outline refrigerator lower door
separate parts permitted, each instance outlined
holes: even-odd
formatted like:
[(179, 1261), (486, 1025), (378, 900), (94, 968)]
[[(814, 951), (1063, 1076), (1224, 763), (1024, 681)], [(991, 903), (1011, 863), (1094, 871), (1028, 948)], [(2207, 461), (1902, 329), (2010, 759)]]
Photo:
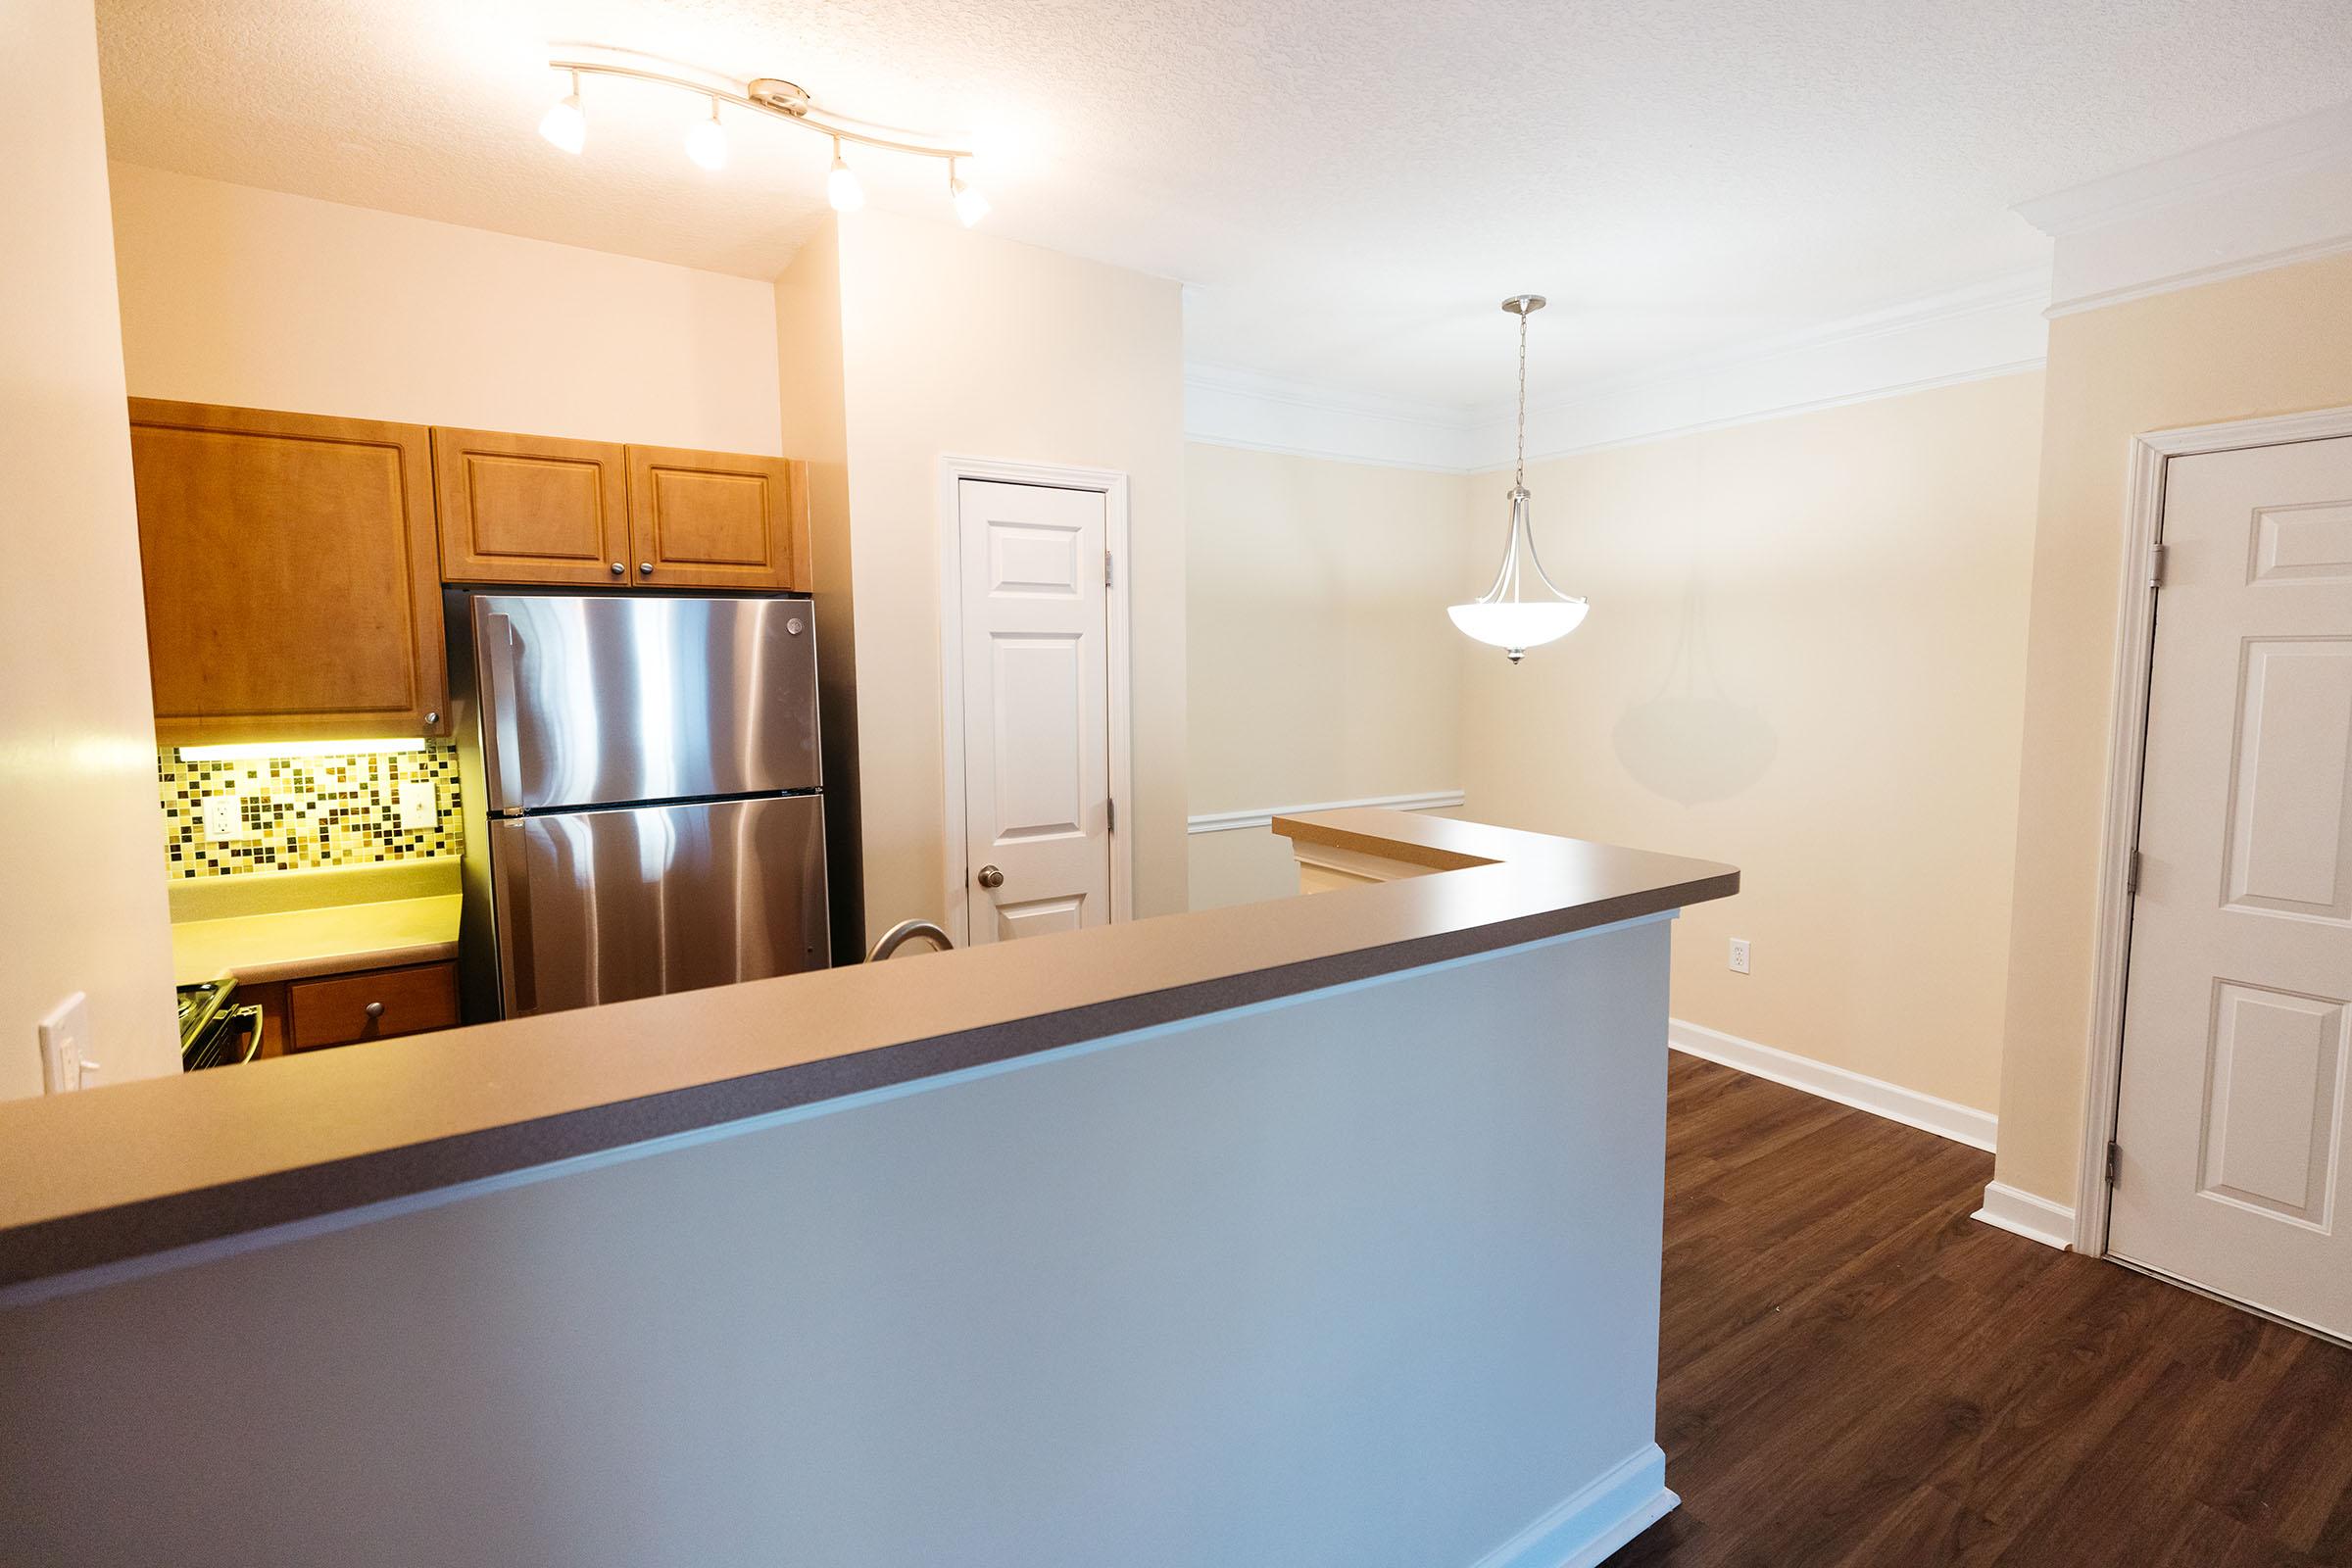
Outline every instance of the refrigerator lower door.
[(674, 806), (588, 810), (497, 820), (490, 826), (500, 985), (505, 1016), (515, 1017), (826, 967), (829, 956), (821, 797), (808, 795)]

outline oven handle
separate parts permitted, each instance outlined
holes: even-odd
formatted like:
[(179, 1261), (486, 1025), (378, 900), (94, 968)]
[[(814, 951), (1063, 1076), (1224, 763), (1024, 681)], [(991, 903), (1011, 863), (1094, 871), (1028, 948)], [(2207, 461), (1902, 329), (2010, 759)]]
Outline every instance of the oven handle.
[(258, 1004), (236, 1008), (231, 1018), (240, 1022), (249, 1020), (251, 1024), (251, 1039), (248, 1049), (238, 1059), (239, 1063), (248, 1063), (258, 1058), (263, 1050), (267, 1026), (267, 1016), (264, 1007)]

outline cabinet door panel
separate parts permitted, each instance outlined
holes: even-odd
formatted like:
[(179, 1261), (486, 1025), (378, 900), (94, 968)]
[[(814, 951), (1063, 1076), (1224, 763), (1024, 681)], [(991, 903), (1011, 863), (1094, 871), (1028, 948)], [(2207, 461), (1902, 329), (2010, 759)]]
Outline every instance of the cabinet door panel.
[(159, 738), (168, 743), (334, 735), (359, 737), (419, 733), (447, 705), (427, 431), (422, 426), (132, 399), (131, 442)]
[(805, 465), (780, 459), (650, 447), (627, 447), (634, 581), (651, 586), (808, 590), (808, 527)]
[(438, 500), (441, 570), (444, 581), (553, 584), (612, 584), (626, 575), (622, 561), (628, 550), (623, 447), (613, 444), (434, 427), (432, 444)]

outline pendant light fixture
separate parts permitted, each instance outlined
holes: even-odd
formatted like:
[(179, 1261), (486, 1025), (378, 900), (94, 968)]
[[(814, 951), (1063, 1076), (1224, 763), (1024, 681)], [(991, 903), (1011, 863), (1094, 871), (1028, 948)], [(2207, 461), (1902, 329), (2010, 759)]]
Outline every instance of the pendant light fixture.
[(1501, 309), (1519, 318), (1519, 369), (1517, 454), (1514, 483), (1509, 494), (1510, 521), (1502, 563), (1491, 588), (1475, 602), (1450, 606), (1447, 612), (1458, 629), (1477, 641), (1503, 649), (1513, 665), (1521, 662), (1527, 649), (1551, 642), (1573, 631), (1587, 615), (1588, 601), (1565, 594), (1545, 575), (1535, 551), (1530, 522), (1530, 494), (1525, 485), (1527, 318), (1547, 303), (1543, 296), (1521, 295), (1502, 302)]

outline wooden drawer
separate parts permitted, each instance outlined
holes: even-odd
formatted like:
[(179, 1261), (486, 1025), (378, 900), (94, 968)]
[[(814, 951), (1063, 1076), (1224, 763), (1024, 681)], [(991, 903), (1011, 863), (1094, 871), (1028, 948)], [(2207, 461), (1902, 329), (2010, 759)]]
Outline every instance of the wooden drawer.
[(452, 1027), (460, 1021), (455, 966), (446, 962), (290, 983), (287, 989), (289, 1019), (284, 1048), (296, 1052)]

